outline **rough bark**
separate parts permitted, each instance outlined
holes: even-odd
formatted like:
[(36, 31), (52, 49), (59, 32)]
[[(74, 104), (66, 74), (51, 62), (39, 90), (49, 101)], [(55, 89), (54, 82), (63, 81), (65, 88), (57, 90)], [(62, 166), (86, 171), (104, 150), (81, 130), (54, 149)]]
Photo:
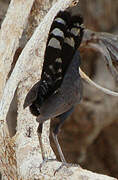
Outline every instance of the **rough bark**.
[(12, 63), (15, 52), (19, 45), (19, 39), (20, 39), (25, 26), (27, 21), (28, 16), (30, 12), (34, 0), (28, 1), (26, 2), (22, 1), (12, 0), (9, 6), (9, 8), (7, 12), (6, 17), (3, 23), (2, 24), (0, 34), (0, 68), (0, 97), (2, 94), (3, 88), (4, 88), (7, 77), (11, 67), (11, 63)]

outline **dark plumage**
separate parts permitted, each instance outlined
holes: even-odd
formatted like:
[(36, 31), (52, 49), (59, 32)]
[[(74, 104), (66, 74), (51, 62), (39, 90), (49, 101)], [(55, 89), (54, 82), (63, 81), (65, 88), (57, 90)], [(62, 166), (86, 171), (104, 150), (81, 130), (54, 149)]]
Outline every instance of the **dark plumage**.
[(79, 74), (80, 58), (79, 51), (77, 50), (81, 42), (83, 35), (83, 25), (82, 27), (83, 20), (80, 15), (73, 16), (67, 11), (60, 11), (54, 19), (50, 29), (45, 51), (43, 67), (41, 76), (41, 80), (34, 85), (29, 92), (26, 97), (24, 104), (24, 108), (29, 106), (30, 110), (33, 115), (37, 116), (37, 121), (39, 122), (39, 126), (37, 131), (39, 137), (40, 145), (42, 145), (40, 136), (41, 136), (43, 122), (50, 118), (55, 117), (59, 119), (59, 123), (58, 123), (53, 131), (53, 137), (56, 144), (62, 161), (65, 161), (64, 157), (58, 142), (57, 135), (59, 129), (61, 125), (64, 121), (72, 112), (75, 106), (75, 105), (79, 103), (82, 96), (82, 85), (81, 78)]
[(42, 123), (46, 120), (50, 118), (52, 118), (64, 113), (69, 110), (77, 104), (79, 103), (82, 96), (82, 85), (81, 78), (79, 74), (80, 58), (79, 52), (77, 50), (72, 60), (72, 61), (69, 66), (64, 77), (61, 85), (58, 89), (58, 90), (45, 100), (40, 109), (40, 114), (37, 118), (38, 123)]

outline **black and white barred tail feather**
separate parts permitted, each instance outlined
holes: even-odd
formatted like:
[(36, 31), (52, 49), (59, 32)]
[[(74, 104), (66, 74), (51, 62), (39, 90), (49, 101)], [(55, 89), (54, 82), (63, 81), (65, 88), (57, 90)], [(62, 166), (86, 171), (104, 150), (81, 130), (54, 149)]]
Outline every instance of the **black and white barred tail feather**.
[[(24, 104), (24, 108), (25, 108), (30, 105), (30, 109), (32, 113), (32, 114), (36, 115), (40, 113), (39, 112), (38, 110), (36, 111), (37, 107), (36, 107), (36, 101), (38, 101), (39, 105), (41, 105), (44, 99), (51, 94), (52, 91), (54, 91), (54, 84), (56, 72), (56, 68), (59, 67), (61, 68), (61, 64), (60, 63), (58, 67), (58, 61), (57, 62), (57, 67), (55, 68), (53, 65), (55, 61), (55, 67), (56, 65), (55, 59), (61, 59), (61, 52), (64, 41), (65, 34), (67, 30), (68, 25), (70, 20), (70, 15), (69, 13), (65, 11), (65, 12), (60, 11), (54, 19), (50, 29), (45, 51), (43, 67), (41, 76), (41, 80), (34, 85), (29, 92), (26, 97)], [(35, 111), (37, 112), (35, 113), (34, 113)], [(34, 102), (35, 102), (35, 103), (31, 103)]]
[[(36, 99), (38, 102), (40, 106), (45, 98), (51, 94), (54, 90), (54, 84), (56, 77), (57, 73), (57, 67), (60, 68), (61, 68), (62, 64), (60, 63), (59, 65), (59, 59), (61, 59), (61, 52), (64, 41), (65, 34), (67, 30), (67, 28), (69, 24), (70, 19), (70, 15), (68, 12), (64, 11), (65, 12), (60, 11), (54, 19), (50, 29), (45, 51), (43, 67), (41, 76), (41, 80), (37, 83), (32, 88), (27, 95), (24, 104), (24, 108), (30, 105), (31, 105), (30, 108), (32, 112), (33, 110), (38, 108), (33, 104), (31, 103), (34, 102)], [(58, 59), (57, 64), (55, 60), (55, 59)], [(35, 114), (39, 113), (38, 110)], [(55, 61), (55, 65), (54, 63)]]
[(71, 61), (76, 50), (79, 46), (81, 42), (83, 34), (83, 28), (81, 25), (83, 22), (81, 16), (72, 16), (69, 12), (65, 11), (60, 11), (54, 19), (54, 20), (50, 29), (45, 52), (43, 67), (41, 78), (41, 80), (33, 86), (33, 87), (29, 92), (26, 97), (24, 105), (24, 108), (28, 106), (30, 106), (30, 110), (33, 115), (38, 116), (40, 113), (40, 108), (44, 101), (50, 96), (59, 88), (61, 84), (67, 69)]
[(76, 51), (80, 45), (80, 44), (82, 40), (84, 27), (83, 29), (83, 18), (79, 15), (77, 16), (72, 16), (71, 19), (70, 25), (68, 29), (67, 30), (62, 49), (62, 68), (63, 76), (64, 78), (64, 74), (65, 74), (68, 67), (69, 66)]
[(70, 24), (70, 20), (71, 18), (70, 13), (69, 13), (65, 11), (64, 12), (60, 11), (54, 19), (53, 23), (52, 24), (50, 29), (45, 51), (43, 67), (42, 72), (41, 79), (43, 80), (41, 81), (48, 84), (47, 97), (53, 93), (57, 88), (55, 85), (56, 80), (57, 80), (59, 76), (61, 80), (62, 78), (62, 60), (61, 62), (62, 54), (62, 49), (67, 30)]
[[(51, 81), (51, 88), (49, 84), (48, 92), (47, 96), (51, 95), (61, 84), (65, 73), (69, 65), (72, 60), (73, 56), (75, 52), (79, 46), (81, 42), (83, 34), (83, 27), (81, 26), (83, 22), (83, 20), (81, 16), (80, 15), (76, 16), (72, 16), (69, 12), (64, 11), (59, 13), (54, 20), (52, 25), (50, 31), (47, 43), (44, 59), (43, 69), (41, 79), (47, 80), (48, 82)], [(60, 14), (62, 18), (63, 16), (63, 20), (59, 21), (59, 16)], [(57, 21), (58, 19), (58, 23), (57, 25)]]

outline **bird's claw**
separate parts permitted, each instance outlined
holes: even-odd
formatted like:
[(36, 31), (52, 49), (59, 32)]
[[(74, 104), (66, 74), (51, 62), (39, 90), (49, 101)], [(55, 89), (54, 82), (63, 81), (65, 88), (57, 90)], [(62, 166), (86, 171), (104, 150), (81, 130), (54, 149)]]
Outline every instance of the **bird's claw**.
[(39, 167), (41, 173), (41, 170), (44, 164), (48, 162), (55, 161), (57, 160), (55, 159), (51, 159), (45, 158), (42, 162)]
[(68, 169), (66, 172), (68, 175), (72, 175), (74, 173), (72, 171), (67, 168), (72, 167), (80, 167), (80, 165), (79, 164), (75, 164), (64, 162), (62, 162), (61, 166), (56, 170), (55, 170), (54, 174), (55, 176), (57, 172), (58, 173), (64, 166)]
[[(74, 166), (74, 167), (78, 167), (78, 165), (76, 164), (72, 164), (64, 162), (62, 162), (61, 166), (56, 170), (55, 170), (54, 174), (55, 176), (57, 172), (58, 173), (64, 166), (67, 168)], [(72, 175), (73, 172), (69, 170), (68, 169), (68, 173), (67, 171), (68, 175)]]

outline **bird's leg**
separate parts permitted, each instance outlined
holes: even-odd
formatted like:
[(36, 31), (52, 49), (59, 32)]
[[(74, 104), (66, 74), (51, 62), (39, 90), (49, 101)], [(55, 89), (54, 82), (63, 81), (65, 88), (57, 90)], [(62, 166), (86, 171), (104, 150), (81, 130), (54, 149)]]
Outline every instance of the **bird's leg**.
[(39, 125), (37, 129), (37, 133), (38, 137), (41, 150), (42, 158), (44, 161), (45, 159), (45, 153), (43, 147), (42, 138), (41, 137), (43, 125), (42, 123), (40, 124), (39, 122)]
[(58, 136), (57, 138), (59, 130), (63, 123), (63, 121), (60, 121), (56, 126), (54, 130), (52, 132), (52, 136), (57, 148), (60, 158), (62, 162), (61, 166), (57, 169), (56, 170), (54, 174), (55, 174), (64, 166), (68, 167), (68, 165), (63, 154), (61, 147), (58, 141)]
[(48, 159), (45, 155), (45, 151), (43, 147), (42, 138), (41, 136), (42, 134), (43, 123), (39, 123), (39, 125), (37, 129), (37, 133), (38, 137), (41, 150), (42, 158), (43, 160), (41, 164), (40, 165), (40, 172), (41, 170), (41, 169), (44, 163), (48, 162), (49, 161), (55, 161), (55, 159)]
[(62, 162), (66, 163), (66, 162), (65, 158), (61, 149), (61, 147), (58, 141), (58, 137), (57, 137), (59, 129), (62, 124), (61, 125), (62, 121), (59, 125), (58, 123), (57, 125), (53, 132), (52, 131), (52, 136), (57, 148), (60, 158)]
[(55, 173), (59, 171), (63, 166), (66, 166), (67, 168), (71, 166), (69, 165), (73, 165), (68, 163), (67, 163), (64, 156), (62, 151), (61, 148), (61, 147), (58, 141), (58, 136), (57, 138), (60, 129), (62, 125), (63, 124), (65, 119), (71, 114), (74, 108), (72, 107), (71, 109), (64, 113), (56, 117), (57, 118), (60, 120), (59, 123), (57, 123), (52, 133), (53, 138), (57, 148), (60, 158), (62, 162), (62, 164), (55, 172)]
[(58, 137), (59, 130), (66, 119), (73, 111), (74, 108), (72, 106), (72, 108), (60, 115), (55, 118), (58, 118), (59, 119), (59, 123), (57, 123), (55, 128), (54, 129), (52, 133), (53, 138), (57, 148), (60, 158), (62, 162), (66, 163), (66, 160), (65, 159), (62, 151), (59, 143), (58, 140), (57, 135)]

